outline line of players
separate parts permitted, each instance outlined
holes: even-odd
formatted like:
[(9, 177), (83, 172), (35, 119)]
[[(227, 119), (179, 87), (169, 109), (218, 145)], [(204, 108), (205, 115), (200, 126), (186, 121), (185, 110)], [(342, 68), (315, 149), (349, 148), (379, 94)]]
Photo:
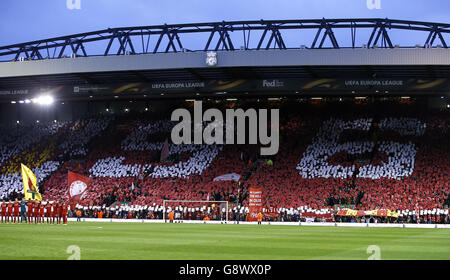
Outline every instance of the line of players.
[(48, 224), (61, 224), (61, 220), (65, 226), (67, 222), (68, 205), (62, 201), (51, 202), (26, 200), (18, 201), (17, 198), (14, 202), (10, 201), (8, 202), (2, 201), (0, 208), (1, 223), (23, 223), (24, 221), (29, 224), (47, 223)]

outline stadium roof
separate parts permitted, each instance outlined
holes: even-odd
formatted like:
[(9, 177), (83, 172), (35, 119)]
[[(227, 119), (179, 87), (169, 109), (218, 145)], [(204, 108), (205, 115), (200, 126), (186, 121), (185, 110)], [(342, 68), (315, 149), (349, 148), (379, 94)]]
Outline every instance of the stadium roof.
[[(331, 48), (346, 48), (371, 47), (393, 48), (397, 45), (401, 47), (413, 47), (417, 45), (425, 47), (431, 47), (439, 43), (443, 48), (448, 48), (447, 36), (450, 32), (450, 24), (389, 19), (372, 18), (370, 19), (317, 19), (295, 20), (272, 20), (219, 22), (112, 28), (97, 31), (58, 37), (0, 47), (0, 57), (7, 59), (18, 61), (21, 56), (25, 59), (61, 58), (74, 54), (78, 56), (107, 55), (114, 55), (146, 53), (221, 50), (231, 51), (240, 49), (247, 50), (306, 48), (314, 49)], [(424, 33), (426, 39), (422, 42), (417, 42), (410, 46), (400, 46), (395, 40), (394, 31), (419, 32)], [(352, 40), (344, 40), (344, 34), (350, 34)], [(288, 35), (288, 31), (297, 31), (294, 37)], [(100, 44), (100, 48), (89, 48), (95, 44)], [(342, 34), (341, 30), (351, 32)], [(200, 38), (196, 35), (207, 35)], [(190, 38), (197, 38), (193, 42)], [(198, 42), (204, 42), (203, 46)]]
[[(11, 62), (0, 62), (0, 97), (21, 92), (34, 93), (33, 89), (63, 86), (98, 85), (128, 83), (152, 83), (170, 81), (206, 81), (217, 80), (230, 81), (238, 79), (254, 80), (273, 79), (294, 79), (301, 80), (330, 79), (396, 79), (406, 81), (410, 79), (446, 79), (450, 77), (450, 52), (446, 39), (450, 33), (450, 24), (433, 23), (384, 19), (319, 19), (313, 20), (250, 21), (167, 25), (109, 29), (0, 47), (0, 58), (10, 58)], [(424, 32), (426, 40), (411, 46), (397, 46), (391, 31)], [(288, 36), (284, 32), (303, 31), (312, 30), (310, 44)], [(204, 35), (205, 46), (195, 49), (186, 49), (186, 42), (192, 42), (188, 36)], [(214, 50), (218, 64), (211, 68), (206, 63), (206, 54)], [(352, 40), (344, 41), (338, 36), (340, 30), (348, 30)], [(439, 95), (449, 90), (446, 80), (439, 89)]]

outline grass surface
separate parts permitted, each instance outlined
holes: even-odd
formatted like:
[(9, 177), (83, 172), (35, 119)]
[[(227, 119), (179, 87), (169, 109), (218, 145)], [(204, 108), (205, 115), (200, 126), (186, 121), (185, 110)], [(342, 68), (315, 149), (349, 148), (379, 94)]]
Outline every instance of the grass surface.
[(0, 224), (0, 259), (66, 259), (71, 255), (66, 252), (69, 245), (79, 245), (81, 259), (154, 259), (171, 260), (175, 259), (188, 260), (193, 259), (198, 260), (265, 260), (288, 259), (367, 259), (371, 255), (366, 252), (369, 245), (376, 245), (380, 247), (381, 259), (450, 259), (450, 230), (446, 229), (365, 228), (273, 226), (193, 224), (150, 224), (73, 222), (66, 226), (58, 225), (22, 225)]

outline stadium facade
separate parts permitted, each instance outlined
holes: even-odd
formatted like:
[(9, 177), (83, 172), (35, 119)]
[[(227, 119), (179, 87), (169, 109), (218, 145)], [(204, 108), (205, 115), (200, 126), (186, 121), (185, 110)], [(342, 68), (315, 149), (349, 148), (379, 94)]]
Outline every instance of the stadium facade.
[[(123, 187), (112, 190), (114, 198), (104, 193), (90, 194), (90, 204), (107, 204), (115, 199), (132, 199), (134, 203), (159, 205), (168, 196), (173, 199), (205, 199), (219, 192), (220, 184), (208, 184), (224, 172), (245, 171), (242, 188), (263, 187), (268, 208), (289, 210), (292, 217), (295, 209), (329, 218), (333, 204), (351, 204), (366, 210), (375, 210), (381, 207), (404, 211), (429, 211), (447, 209), (439, 218), (448, 220), (448, 162), (443, 156), (447, 143), (433, 150), (448, 134), (450, 78), (449, 24), (382, 19), (321, 19), (315, 20), (225, 22), (109, 29), (0, 47), (0, 105), (0, 116), (7, 132), (11, 125), (16, 125), (17, 134), (10, 137), (16, 141), (23, 135), (19, 125), (53, 121), (55, 127), (45, 128), (36, 143), (32, 142), (9, 155), (5, 150), (2, 158), (3, 182), (15, 182), (15, 168), (9, 165), (26, 158), (27, 150), (37, 152), (36, 159), (30, 160), (35, 168), (41, 168), (44, 197), (61, 199), (66, 191), (62, 177), (67, 170), (76, 169), (94, 178), (97, 189), (115, 184)], [(278, 157), (267, 159), (253, 158), (246, 149), (214, 147), (177, 148), (170, 146), (174, 167), (154, 164), (155, 155), (165, 146), (162, 134), (167, 132), (169, 126), (156, 118), (193, 99), (210, 100), (209, 106), (229, 107), (234, 105), (219, 103), (228, 101), (251, 107), (263, 100), (261, 106), (284, 108), (290, 113), (284, 116), (282, 151)], [(404, 46), (396, 43), (391, 30), (425, 34), (425, 40)], [(51, 95), (56, 101), (52, 107), (33, 107), (32, 100), (41, 95)], [(419, 180), (432, 198), (432, 202), (421, 200), (416, 187)], [(279, 164), (274, 177), (267, 177), (268, 159)], [(427, 169), (427, 152), (441, 165), (435, 169)], [(388, 198), (377, 191), (383, 184), (395, 189)], [(135, 189), (134, 180), (144, 174), (138, 193), (130, 198)], [(412, 199), (399, 195), (399, 184), (404, 184)], [(299, 193), (299, 189), (306, 189), (316, 185), (319, 198), (312, 192)], [(40, 153), (49, 139), (55, 149)], [(292, 32), (311, 34), (298, 41)], [(179, 162), (192, 163), (194, 167), (183, 169)], [(238, 190), (228, 182), (224, 185), (229, 192)], [(433, 133), (438, 132), (435, 139), (424, 131), (426, 126)], [(307, 121), (294, 114), (301, 108)], [(412, 137), (416, 142), (412, 143), (395, 137)], [(148, 134), (157, 134), (155, 142), (148, 141)], [(428, 178), (431, 170), (437, 171), (437, 178)], [(239, 162), (232, 166), (222, 163), (229, 160)], [(198, 48), (198, 36), (206, 43)], [(288, 191), (279, 191), (279, 185), (287, 186)], [(192, 190), (193, 185), (202, 185), (203, 189)], [(420, 117), (429, 110), (437, 113)], [(345, 30), (350, 37), (340, 38)], [(338, 194), (327, 186), (337, 187)], [(176, 178), (176, 183), (169, 182), (168, 178)], [(340, 137), (351, 139), (343, 143)], [(2, 142), (11, 144), (9, 137)]]

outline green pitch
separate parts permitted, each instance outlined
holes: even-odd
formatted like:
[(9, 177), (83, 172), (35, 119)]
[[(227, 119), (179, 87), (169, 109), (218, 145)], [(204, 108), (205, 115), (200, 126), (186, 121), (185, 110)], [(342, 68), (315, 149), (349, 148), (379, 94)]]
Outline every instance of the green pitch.
[(361, 228), (277, 226), (234, 225), (190, 224), (170, 224), (96, 223), (84, 222), (86, 223), (70, 223), (66, 226), (56, 225), (11, 225), (0, 224), (0, 259), (66, 259), (73, 253), (67, 253), (68, 246), (75, 245), (80, 247), (80, 259), (156, 259), (171, 260), (175, 259), (226, 260), (323, 259), (367, 259), (371, 255), (366, 252), (369, 245), (379, 245), (381, 259), (450, 259), (450, 230), (446, 229)]

